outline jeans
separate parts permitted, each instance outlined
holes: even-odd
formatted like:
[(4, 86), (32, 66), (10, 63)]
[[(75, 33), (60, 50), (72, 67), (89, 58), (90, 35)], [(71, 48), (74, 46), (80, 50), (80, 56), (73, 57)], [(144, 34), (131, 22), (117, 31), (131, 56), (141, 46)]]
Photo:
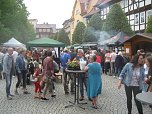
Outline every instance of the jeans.
[(12, 74), (4, 74), (6, 82), (6, 92), (7, 98), (10, 94), (10, 90), (12, 81)]
[(115, 71), (115, 62), (110, 62), (111, 74), (112, 75), (114, 75)]
[(70, 81), (70, 91), (72, 92), (76, 91), (73, 89), (75, 89), (75, 85), (74, 80), (75, 74), (71, 73), (69, 73), (68, 76), (69, 79), (67, 80)]
[(80, 93), (81, 97), (84, 97), (84, 90), (83, 83), (87, 91), (87, 81), (85, 75), (86, 74), (80, 74), (79, 79), (80, 89)]
[(18, 80), (16, 84), (16, 88), (18, 88), (23, 78), (23, 88), (26, 89), (26, 82), (27, 78), (26, 74), (26, 70), (21, 70), (21, 73), (16, 72), (16, 73)]
[(118, 78), (121, 72), (122, 68), (118, 67), (116, 67), (115, 76), (118, 76)]
[(64, 91), (67, 92), (69, 91), (68, 86), (68, 80), (67, 71), (66, 73), (65, 68), (63, 68), (63, 73), (64, 81), (63, 85), (64, 83)]
[(46, 82), (44, 88), (44, 94), (43, 92), (44, 97), (45, 97), (48, 90), (50, 90), (51, 93), (53, 93), (53, 82), (51, 78), (51, 76), (46, 75)]
[(111, 71), (110, 66), (110, 62), (105, 62), (104, 69), (105, 67), (105, 72), (103, 72), (107, 75), (108, 70), (110, 72), (111, 72), (110, 69)]
[(135, 98), (137, 94), (141, 92), (139, 88), (139, 86), (126, 86), (125, 84), (125, 89), (127, 100), (127, 104), (128, 114), (131, 114), (132, 106), (132, 91), (134, 95), (134, 98), (138, 111), (139, 114), (143, 114), (143, 111), (141, 101), (140, 103), (137, 99), (136, 101), (136, 98)]

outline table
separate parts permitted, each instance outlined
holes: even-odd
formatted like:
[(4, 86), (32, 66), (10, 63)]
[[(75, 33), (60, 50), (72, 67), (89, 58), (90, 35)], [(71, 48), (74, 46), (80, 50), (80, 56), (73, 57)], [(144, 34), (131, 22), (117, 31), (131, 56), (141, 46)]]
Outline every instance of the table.
[(136, 95), (136, 99), (141, 102), (145, 103), (149, 105), (152, 105), (152, 92), (143, 92), (145, 93), (140, 93)]
[(83, 109), (86, 109), (84, 107), (80, 107), (82, 106), (78, 104), (88, 104), (86, 102), (84, 103), (85, 102), (81, 103), (79, 101), (79, 76), (80, 74), (84, 74), (85, 72), (86, 71), (78, 70), (70, 70), (66, 69), (65, 71), (68, 73), (72, 73), (77, 75), (74, 75), (74, 79), (75, 89), (74, 98), (74, 102), (73, 102), (70, 101), (68, 102), (72, 104), (68, 105), (64, 107), (67, 108), (73, 106), (77, 106)]

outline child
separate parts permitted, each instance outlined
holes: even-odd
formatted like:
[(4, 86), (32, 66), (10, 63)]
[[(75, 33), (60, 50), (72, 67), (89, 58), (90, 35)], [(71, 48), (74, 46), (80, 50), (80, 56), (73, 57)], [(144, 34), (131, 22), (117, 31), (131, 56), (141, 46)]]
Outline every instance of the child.
[[(41, 76), (39, 74), (39, 65), (37, 64), (35, 64), (35, 71), (33, 77), (34, 75), (35, 81), (34, 83), (35, 87), (35, 91), (34, 98), (41, 98), (41, 85), (40, 84), (41, 80)], [(38, 97), (37, 95), (38, 92)]]

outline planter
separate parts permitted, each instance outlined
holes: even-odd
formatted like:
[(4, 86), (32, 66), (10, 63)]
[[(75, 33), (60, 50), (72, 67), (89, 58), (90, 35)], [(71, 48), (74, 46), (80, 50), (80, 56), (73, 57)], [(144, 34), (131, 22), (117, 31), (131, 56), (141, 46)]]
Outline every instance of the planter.
[(67, 67), (68, 70), (80, 70), (80, 67)]

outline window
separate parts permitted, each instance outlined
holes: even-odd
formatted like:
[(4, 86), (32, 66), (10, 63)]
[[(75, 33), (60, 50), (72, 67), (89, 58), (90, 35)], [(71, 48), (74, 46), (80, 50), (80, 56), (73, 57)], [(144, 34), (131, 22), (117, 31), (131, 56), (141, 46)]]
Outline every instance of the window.
[(39, 28), (39, 32), (42, 32), (42, 30), (43, 29)]
[(105, 7), (103, 13), (106, 14), (107, 14), (106, 9)]
[(128, 0), (124, 0), (124, 6), (127, 7), (128, 5)]
[(145, 0), (145, 5), (147, 5), (151, 4), (151, 0)]
[(137, 25), (139, 24), (139, 14), (135, 14), (135, 22), (134, 20), (136, 26)]
[(47, 31), (44, 27), (43, 32), (47, 32)]
[(138, 2), (134, 3), (134, 9), (136, 9), (140, 6), (139, 5)]
[(130, 25), (134, 25), (134, 20), (130, 20)]
[(101, 10), (101, 15), (103, 15), (103, 10)]
[(104, 18), (103, 14), (101, 17), (102, 21)]
[(47, 32), (50, 32), (50, 29), (47, 29)]
[(130, 20), (134, 20), (134, 15), (132, 15), (134, 14), (130, 15)]
[(120, 4), (121, 8), (124, 8), (124, 1), (120, 1)]
[(110, 8), (108, 6), (107, 9), (107, 13), (109, 13)]
[(134, 26), (131, 26), (131, 28), (134, 32)]
[(140, 22), (141, 24), (145, 23), (145, 12), (141, 12), (140, 15)]
[(141, 29), (145, 29), (145, 24), (141, 24), (143, 25), (140, 25), (140, 29), (143, 30)]
[(144, 1), (142, 1), (139, 3), (139, 7), (143, 7), (144, 5)]
[(128, 7), (126, 7), (125, 10), (125, 12), (128, 12)]
[(152, 10), (148, 10), (146, 13), (146, 22), (148, 22), (148, 19), (151, 14), (152, 16)]
[(133, 0), (129, 0), (129, 5), (133, 4)]
[(76, 15), (80, 14), (79, 13), (79, 10), (76, 10)]
[(139, 30), (139, 26), (135, 26), (135, 31)]
[(133, 9), (133, 5), (132, 3), (129, 7), (130, 11), (134, 10)]

